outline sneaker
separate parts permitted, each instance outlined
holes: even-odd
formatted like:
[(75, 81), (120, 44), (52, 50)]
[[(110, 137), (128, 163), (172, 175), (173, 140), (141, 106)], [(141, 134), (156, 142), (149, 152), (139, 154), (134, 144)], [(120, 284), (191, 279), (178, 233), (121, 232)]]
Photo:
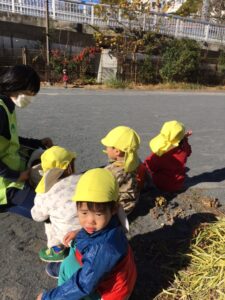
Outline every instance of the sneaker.
[(45, 269), (46, 272), (51, 278), (58, 279), (59, 275), (59, 271), (61, 263), (60, 262), (58, 263), (53, 262), (48, 264), (47, 265)]
[(60, 262), (64, 260), (64, 259), (68, 254), (68, 252), (66, 248), (63, 248), (59, 251), (55, 251), (54, 247), (50, 247), (52, 248), (44, 248), (39, 251), (39, 257), (42, 261), (49, 262)]

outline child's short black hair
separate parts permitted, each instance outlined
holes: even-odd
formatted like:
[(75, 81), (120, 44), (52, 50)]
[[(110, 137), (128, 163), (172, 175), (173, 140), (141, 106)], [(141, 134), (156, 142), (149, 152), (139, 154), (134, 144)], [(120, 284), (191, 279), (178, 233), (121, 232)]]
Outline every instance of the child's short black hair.
[(109, 208), (110, 212), (113, 212), (117, 207), (117, 203), (116, 201), (106, 202), (105, 203), (89, 202), (77, 201), (76, 204), (77, 204), (77, 208), (80, 208), (84, 202), (85, 203), (86, 203), (89, 210), (93, 212), (98, 212), (105, 213)]
[(40, 77), (32, 67), (27, 65), (18, 65), (11, 67), (1, 70), (0, 77), (0, 93), (9, 96), (13, 93), (15, 92), (22, 91), (29, 91), (35, 94), (39, 92), (40, 86)]

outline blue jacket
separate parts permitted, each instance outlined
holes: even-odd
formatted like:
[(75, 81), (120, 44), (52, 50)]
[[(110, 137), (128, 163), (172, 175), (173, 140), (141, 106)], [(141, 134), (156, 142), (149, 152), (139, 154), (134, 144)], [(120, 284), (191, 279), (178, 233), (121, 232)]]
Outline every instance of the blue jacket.
[(126, 255), (128, 251), (128, 242), (123, 230), (119, 223), (117, 216), (114, 216), (105, 228), (97, 232), (90, 235), (83, 228), (79, 233), (76, 239), (76, 249), (82, 256), (82, 268), (72, 275), (70, 279), (62, 285), (47, 292), (44, 292), (42, 300), (48, 300), (52, 299), (57, 300), (76, 300), (81, 299), (95, 291), (99, 283)]

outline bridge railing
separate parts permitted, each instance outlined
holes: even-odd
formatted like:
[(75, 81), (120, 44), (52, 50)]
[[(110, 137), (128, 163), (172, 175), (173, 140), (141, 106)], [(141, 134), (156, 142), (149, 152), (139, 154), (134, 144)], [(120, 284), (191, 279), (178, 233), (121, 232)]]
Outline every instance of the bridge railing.
[[(49, 15), (52, 19), (68, 21), (102, 27), (108, 26), (113, 28), (118, 27), (123, 27), (141, 29), (147, 31), (152, 31), (167, 35), (178, 37), (184, 37), (206, 42), (213, 43), (225, 44), (225, 26), (204, 22), (194, 20), (166, 14), (162, 14), (150, 12), (145, 14), (138, 12), (129, 12), (130, 15), (133, 14), (132, 18), (125, 17), (124, 12), (120, 9), (115, 8), (112, 10), (108, 5), (100, 5), (96, 6), (92, 4), (87, 4), (56, 0), (49, 0)], [(45, 0), (0, 0), (0, 11), (4, 11), (26, 15), (44, 18), (46, 13), (45, 8)], [(98, 6), (103, 10), (97, 10)]]

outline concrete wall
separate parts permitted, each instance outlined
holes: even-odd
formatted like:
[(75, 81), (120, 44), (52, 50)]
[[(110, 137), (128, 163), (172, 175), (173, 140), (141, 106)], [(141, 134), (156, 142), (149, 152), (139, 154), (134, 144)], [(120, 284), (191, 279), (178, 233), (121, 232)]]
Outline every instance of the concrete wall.
[[(45, 21), (44, 19), (27, 16), (22, 16), (18, 14), (11, 14), (3, 12), (0, 12), (0, 49), (7, 48), (19, 48), (23, 47), (32, 48), (39, 48), (44, 46), (46, 38), (45, 31)], [(85, 27), (80, 24), (77, 24), (65, 22), (52, 21), (50, 20), (49, 32), (50, 42), (52, 48), (63, 48), (67, 47), (71, 51), (75, 51), (88, 46), (94, 45), (93, 35)]]

